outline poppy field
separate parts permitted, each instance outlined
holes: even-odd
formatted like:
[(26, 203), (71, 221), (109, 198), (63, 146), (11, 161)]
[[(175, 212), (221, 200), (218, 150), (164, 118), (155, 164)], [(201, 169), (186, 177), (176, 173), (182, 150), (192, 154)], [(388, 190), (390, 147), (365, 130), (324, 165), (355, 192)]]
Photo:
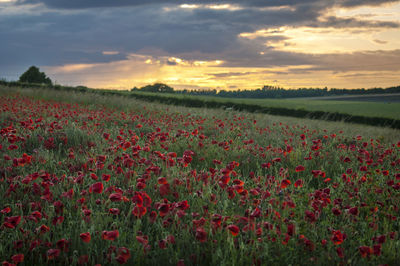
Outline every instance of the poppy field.
[(215, 109), (176, 107), (143, 102), (118, 96), (106, 97), (88, 93), (17, 90), (5, 89), (0, 94), (0, 258), (3, 265), (294, 265), (398, 265), (400, 258), (400, 135), (398, 130), (357, 126), (357, 133), (349, 125), (276, 117)]

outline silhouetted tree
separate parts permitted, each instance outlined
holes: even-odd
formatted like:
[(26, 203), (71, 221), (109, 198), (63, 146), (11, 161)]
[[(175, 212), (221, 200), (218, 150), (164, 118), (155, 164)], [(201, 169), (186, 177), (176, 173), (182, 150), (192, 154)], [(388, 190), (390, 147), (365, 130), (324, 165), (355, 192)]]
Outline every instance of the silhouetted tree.
[(163, 93), (170, 92), (170, 93), (174, 92), (174, 89), (171, 87), (165, 84), (161, 83), (156, 83), (152, 85), (147, 85), (143, 87), (140, 88), (141, 91), (152, 92), (161, 92)]
[(38, 83), (51, 85), (52, 83), (51, 79), (47, 77), (45, 73), (44, 72), (40, 72), (39, 68), (35, 66), (31, 66), (27, 71), (20, 76), (19, 80), (20, 82), (33, 83)]

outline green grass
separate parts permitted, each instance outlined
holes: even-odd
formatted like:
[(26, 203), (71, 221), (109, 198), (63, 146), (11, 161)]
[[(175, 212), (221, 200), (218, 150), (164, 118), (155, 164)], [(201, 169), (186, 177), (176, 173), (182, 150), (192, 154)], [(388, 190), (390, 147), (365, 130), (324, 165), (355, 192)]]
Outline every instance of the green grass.
[[(311, 111), (317, 111), (334, 112), (371, 117), (382, 117), (387, 118), (400, 119), (400, 103), (365, 102), (353, 101), (316, 100), (312, 98), (292, 99), (248, 99), (226, 98), (207, 96), (196, 96), (188, 95), (170, 94), (166, 93), (164, 94), (157, 94), (161, 96), (169, 97), (202, 99), (206, 101), (227, 102), (253, 104), (265, 107), (281, 107), (293, 109), (299, 109)], [(148, 95), (154, 95), (154, 93), (133, 92), (131, 93), (136, 93)]]

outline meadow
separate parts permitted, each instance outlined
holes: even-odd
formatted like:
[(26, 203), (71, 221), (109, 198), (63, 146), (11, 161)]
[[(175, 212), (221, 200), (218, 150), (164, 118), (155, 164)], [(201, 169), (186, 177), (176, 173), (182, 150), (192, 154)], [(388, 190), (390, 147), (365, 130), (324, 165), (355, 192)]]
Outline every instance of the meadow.
[[(400, 259), (399, 213), (400, 193), (400, 131), (388, 128), (259, 114), (220, 109), (192, 108), (140, 101), (123, 94), (104, 96), (98, 93), (34, 89), (0, 88), (0, 194), (0, 259), (4, 265), (120, 265), (339, 265), (396, 265)], [(392, 118), (398, 110), (377, 108), (376, 112)]]

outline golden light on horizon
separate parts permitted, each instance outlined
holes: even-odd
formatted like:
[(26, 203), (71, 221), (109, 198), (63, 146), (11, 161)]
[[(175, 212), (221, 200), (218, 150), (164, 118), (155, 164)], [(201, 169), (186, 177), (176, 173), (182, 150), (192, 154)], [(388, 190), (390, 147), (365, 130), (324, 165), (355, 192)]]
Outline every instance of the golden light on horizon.
[[(382, 78), (377, 79), (375, 71), (365, 71), (361, 73), (357, 71), (351, 71), (333, 74), (329, 71), (319, 71), (317, 79), (314, 71), (308, 71), (313, 65), (305, 65), (281, 67), (260, 68), (244, 67), (223, 67), (223, 60), (197, 61), (174, 60), (181, 64), (168, 64), (169, 57), (143, 59), (147, 56), (130, 54), (129, 59), (108, 63), (86, 64), (67, 65), (59, 67), (44, 67), (46, 73), (63, 84), (76, 85), (85, 85), (96, 88), (128, 89), (158, 82), (165, 83), (177, 89), (215, 89), (219, 90), (248, 89), (256, 89), (268, 85), (279, 86), (288, 89), (302, 87), (323, 87), (327, 86), (325, 82), (329, 80), (331, 87), (344, 88), (363, 88), (366, 81), (371, 87), (378, 86), (393, 85), (393, 80), (396, 80), (400, 72), (383, 71), (379, 73)], [(72, 76), (78, 81), (74, 84), (69, 83)]]

